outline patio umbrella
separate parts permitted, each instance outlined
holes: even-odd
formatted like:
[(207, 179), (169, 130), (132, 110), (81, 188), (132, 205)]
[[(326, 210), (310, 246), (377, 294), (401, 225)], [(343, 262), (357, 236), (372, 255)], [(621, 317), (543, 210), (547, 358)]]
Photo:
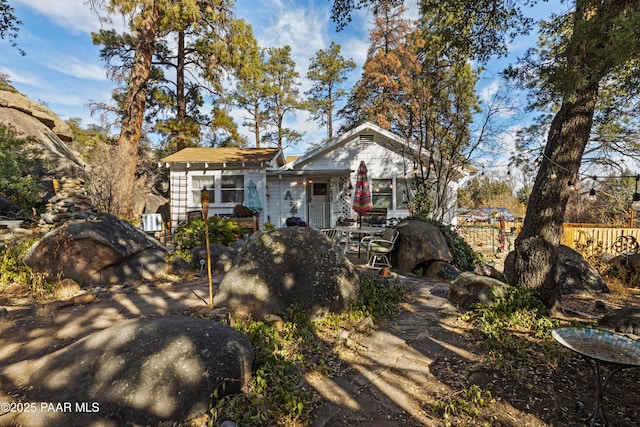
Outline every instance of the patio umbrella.
[(242, 205), (256, 213), (262, 209), (260, 201), (258, 194), (256, 185), (253, 180), (249, 180), (245, 193), (245, 197)]
[(364, 161), (361, 161), (357, 173), (356, 184), (354, 194), (353, 209), (359, 216), (359, 223), (361, 227), (361, 216), (373, 208), (372, 197), (367, 174), (368, 172)]

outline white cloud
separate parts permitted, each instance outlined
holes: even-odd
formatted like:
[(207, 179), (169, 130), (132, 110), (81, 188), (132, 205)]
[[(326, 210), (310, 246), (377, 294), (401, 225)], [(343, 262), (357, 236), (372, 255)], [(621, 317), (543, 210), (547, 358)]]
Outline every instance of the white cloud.
[(41, 86), (41, 82), (39, 78), (31, 72), (23, 70), (18, 71), (4, 66), (0, 66), (0, 73), (8, 75), (11, 83), (18, 83), (32, 86), (36, 87)]
[(67, 57), (58, 61), (52, 61), (48, 63), (48, 67), (58, 72), (80, 79), (108, 81), (104, 67), (100, 64), (83, 61), (78, 58), (71, 58)]
[(58, 0), (54, 1), (32, 0), (13, 0), (13, 3), (26, 7), (46, 17), (58, 26), (65, 29), (71, 34), (86, 33), (97, 31), (101, 28), (100, 20), (96, 13), (92, 12), (91, 8), (86, 0)]

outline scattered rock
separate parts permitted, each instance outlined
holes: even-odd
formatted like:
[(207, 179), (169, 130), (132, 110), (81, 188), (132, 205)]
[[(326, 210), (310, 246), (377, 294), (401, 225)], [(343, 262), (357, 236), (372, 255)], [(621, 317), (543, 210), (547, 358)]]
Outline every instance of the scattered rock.
[(464, 272), (451, 282), (448, 297), (453, 304), (464, 310), (468, 310), (475, 304), (487, 306), (491, 304), (497, 296), (505, 295), (507, 284), (491, 277), (477, 275), (471, 272)]
[(625, 307), (604, 315), (598, 322), (598, 325), (603, 328), (626, 334), (633, 334), (640, 337), (640, 307)]
[(500, 271), (494, 267), (490, 265), (486, 264), (482, 264), (475, 267), (473, 272), (478, 275), (490, 277), (504, 282), (508, 282), (503, 272)]
[(424, 275), (428, 277), (437, 278), (449, 281), (455, 279), (460, 273), (455, 266), (447, 262), (443, 261), (432, 261), (429, 265)]
[(225, 306), (241, 315), (251, 315), (261, 319), (264, 315), (282, 312), (295, 303), (314, 317), (321, 317), (330, 312), (336, 312), (346, 308), (359, 297), (359, 276), (353, 264), (347, 259), (342, 250), (328, 240), (319, 230), (308, 227), (290, 227), (255, 233), (248, 241), (239, 253), (232, 267), (222, 280), (214, 301), (214, 306)]

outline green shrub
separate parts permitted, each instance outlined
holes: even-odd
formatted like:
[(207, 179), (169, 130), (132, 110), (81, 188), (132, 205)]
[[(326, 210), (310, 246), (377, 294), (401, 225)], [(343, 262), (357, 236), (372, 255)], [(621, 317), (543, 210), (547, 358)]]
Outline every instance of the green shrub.
[(453, 264), (459, 269), (465, 271), (471, 271), (477, 265), (481, 264), (483, 260), (482, 256), (473, 250), (469, 244), (449, 225), (446, 225), (438, 221), (433, 220), (421, 215), (414, 215), (407, 218), (407, 220), (419, 220), (430, 224), (438, 228), (443, 233), (453, 257)]
[(40, 152), (28, 146), (29, 140), (18, 136), (14, 129), (0, 123), (0, 193), (18, 206), (25, 212), (29, 213), (34, 209), (42, 207), (43, 186), (39, 183), (37, 175), (44, 165)]
[(493, 417), (486, 417), (482, 415), (481, 410), (484, 407), (493, 405), (496, 401), (492, 396), (490, 391), (483, 390), (477, 385), (473, 384), (467, 389), (453, 393), (435, 402), (432, 408), (433, 413), (441, 416), (444, 421), (444, 426), (448, 427), (456, 425), (474, 425), (491, 426), (496, 419)]
[[(180, 224), (177, 228), (174, 234), (174, 240), (177, 250), (182, 251), (189, 251), (195, 247), (205, 245), (206, 243), (204, 218), (194, 218)], [(221, 218), (216, 216), (208, 217), (209, 237), (211, 243), (219, 243), (227, 246), (236, 240), (241, 231), (237, 224), (231, 220)]]
[(5, 249), (0, 251), (0, 292), (10, 285), (15, 283), (28, 285), (33, 296), (41, 297), (53, 290), (53, 285), (45, 281), (42, 276), (35, 273), (24, 264), (23, 259), (28, 250), (38, 239), (33, 238), (10, 243)]
[(292, 307), (285, 313), (280, 313), (285, 322), (278, 326), (260, 321), (249, 320), (236, 322), (236, 328), (248, 337), (254, 348), (254, 373), (247, 393), (228, 396), (218, 399), (219, 389), (213, 393), (214, 405), (210, 410), (211, 418), (209, 425), (212, 426), (221, 420), (230, 419), (243, 426), (281, 425), (301, 426), (309, 424), (312, 407), (312, 394), (300, 386), (305, 373), (321, 368), (308, 361), (308, 355), (323, 353), (315, 335), (315, 326), (306, 314), (297, 307)]
[[(547, 357), (553, 357), (552, 347), (548, 345), (552, 329), (558, 325), (557, 321), (552, 321), (548, 316), (548, 310), (537, 297), (533, 291), (524, 286), (508, 286), (506, 293), (499, 297), (489, 306), (478, 306), (462, 315), (462, 319), (471, 323), (480, 330), (484, 338), (483, 343), (490, 351), (498, 368), (506, 372), (516, 372), (519, 366), (527, 363), (531, 360), (541, 360)], [(540, 352), (545, 356), (540, 359), (532, 358), (532, 354), (541, 346), (547, 346)]]
[(22, 259), (33, 242), (32, 240), (15, 243), (12, 243), (0, 252), (0, 291), (13, 283), (29, 283), (30, 270), (28, 268), (22, 261)]
[(372, 277), (363, 277), (361, 280), (361, 288), (360, 297), (356, 303), (352, 306), (352, 311), (358, 311), (362, 312), (364, 316), (369, 316), (376, 319), (391, 315), (395, 312), (398, 303), (404, 296), (404, 288), (397, 282), (393, 282), (385, 283)]

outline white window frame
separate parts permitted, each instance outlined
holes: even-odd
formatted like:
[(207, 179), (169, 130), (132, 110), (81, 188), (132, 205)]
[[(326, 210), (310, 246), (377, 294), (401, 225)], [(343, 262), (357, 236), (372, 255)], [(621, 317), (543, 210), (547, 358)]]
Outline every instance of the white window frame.
[[(214, 175), (207, 175), (204, 174), (200, 175), (191, 175), (191, 203), (197, 205), (201, 205), (201, 192), (202, 188), (206, 186), (209, 192), (209, 203), (212, 204), (216, 203), (217, 197), (216, 199), (215, 194), (216, 184), (218, 181)], [(204, 186), (203, 183), (207, 181), (211, 181), (211, 184), (206, 183)]]
[[(245, 184), (245, 174), (225, 174), (220, 177), (219, 183), (220, 197), (220, 204), (230, 204), (228, 203), (236, 204), (244, 202)], [(230, 178), (234, 179), (235, 187), (223, 187), (223, 181)], [(232, 192), (236, 197), (232, 200), (226, 200), (225, 192)], [(241, 185), (239, 187), (237, 181), (238, 177), (242, 179)], [(238, 201), (238, 195), (240, 196)]]
[[(381, 207), (386, 208), (390, 210), (393, 209), (394, 201), (395, 194), (394, 193), (393, 178), (376, 178), (371, 181), (372, 188), (371, 189), (373, 204), (374, 207)], [(389, 206), (382, 206), (377, 203), (381, 197), (388, 197), (389, 202)], [(388, 184), (382, 187), (376, 185), (376, 183), (381, 181), (383, 181)]]

